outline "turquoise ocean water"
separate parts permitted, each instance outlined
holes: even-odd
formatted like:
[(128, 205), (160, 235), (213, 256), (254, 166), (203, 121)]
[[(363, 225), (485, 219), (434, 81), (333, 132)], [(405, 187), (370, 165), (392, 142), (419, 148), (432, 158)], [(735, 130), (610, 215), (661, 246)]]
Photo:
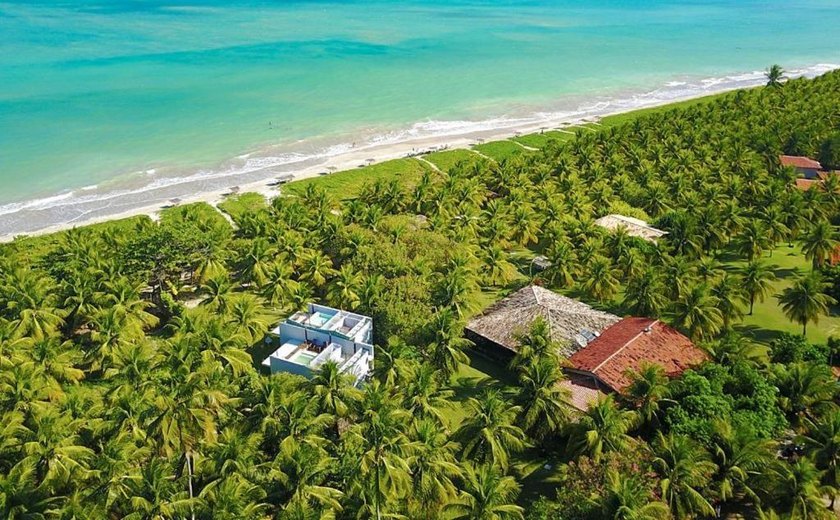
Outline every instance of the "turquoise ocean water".
[(833, 0), (450, 0), (328, 1), (102, 0), (0, 1), (0, 233), (24, 231), (177, 195), (177, 186), (188, 192), (240, 183), (261, 166), (292, 166), (332, 153), (346, 143), (468, 131), (498, 120), (533, 117), (588, 107), (629, 108), (652, 97), (675, 98), (761, 81), (759, 71), (772, 63), (812, 74), (840, 63), (840, 2)]

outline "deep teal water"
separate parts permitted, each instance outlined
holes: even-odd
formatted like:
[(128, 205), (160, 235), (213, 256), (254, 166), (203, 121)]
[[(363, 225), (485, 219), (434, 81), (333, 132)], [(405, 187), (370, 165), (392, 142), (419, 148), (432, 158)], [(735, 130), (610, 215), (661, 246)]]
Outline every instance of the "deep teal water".
[(840, 62), (840, 2), (824, 0), (696, 0), (366, 1), (60, 0), (0, 1), (0, 221), (13, 208), (10, 204), (99, 184), (99, 191), (129, 182), (134, 188), (160, 181), (157, 171), (189, 173), (208, 171), (238, 154), (270, 147), (281, 156), (286, 147), (305, 154), (325, 144), (409, 130), (429, 133), (468, 121), (564, 109), (585, 99), (624, 99), (668, 85), (675, 93), (684, 84), (713, 89), (725, 77), (756, 71), (776, 62), (790, 69)]

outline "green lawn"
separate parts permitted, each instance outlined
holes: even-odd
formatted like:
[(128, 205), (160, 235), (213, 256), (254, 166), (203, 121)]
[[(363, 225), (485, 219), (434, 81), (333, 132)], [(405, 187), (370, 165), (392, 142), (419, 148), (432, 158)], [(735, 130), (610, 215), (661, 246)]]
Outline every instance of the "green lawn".
[[(512, 140), (533, 148), (542, 148), (552, 141), (565, 141), (574, 137), (573, 134), (555, 130), (551, 130), (543, 133), (529, 134), (513, 138)], [(569, 132), (575, 132), (572, 128)]]
[[(776, 297), (786, 288), (791, 286), (797, 277), (810, 272), (811, 266), (802, 254), (798, 246), (791, 248), (784, 245), (774, 250), (772, 256), (764, 255), (763, 260), (773, 268), (777, 278), (772, 293), (762, 302), (756, 302), (753, 315), (745, 317), (737, 329), (752, 336), (758, 341), (766, 343), (777, 337), (780, 332), (801, 333), (801, 326), (790, 321), (784, 314)], [(819, 343), (825, 343), (830, 335), (840, 335), (840, 307), (834, 306), (830, 316), (820, 318), (818, 324), (809, 324), (807, 334), (808, 341)], [(725, 262), (725, 268), (734, 270), (743, 265), (741, 261)]]
[(429, 166), (414, 158), (397, 159), (359, 168), (292, 182), (286, 185), (281, 189), (282, 193), (299, 195), (303, 193), (307, 186), (314, 184), (324, 189), (329, 193), (340, 199), (351, 199), (357, 195), (365, 184), (381, 179), (387, 180), (397, 178), (410, 184), (416, 181), (424, 171), (428, 170)]
[(473, 149), (499, 162), (517, 155), (527, 154), (532, 152), (525, 149), (513, 142), (508, 140), (503, 140), (501, 141), (494, 141), (474, 146)]
[(431, 153), (424, 156), (425, 159), (434, 164), (442, 171), (447, 172), (454, 166), (460, 162), (476, 162), (483, 159), (477, 154), (467, 149), (453, 149), (444, 151)]
[(258, 193), (249, 192), (240, 195), (228, 197), (216, 206), (236, 220), (243, 215), (249, 212), (265, 208), (267, 205), (267, 201), (265, 197)]

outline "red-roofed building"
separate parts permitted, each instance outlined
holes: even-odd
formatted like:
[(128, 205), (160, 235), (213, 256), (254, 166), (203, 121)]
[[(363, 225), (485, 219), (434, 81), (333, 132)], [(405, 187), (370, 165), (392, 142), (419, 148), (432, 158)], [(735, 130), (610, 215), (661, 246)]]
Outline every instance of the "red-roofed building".
[(662, 366), (669, 377), (676, 377), (689, 368), (707, 360), (707, 354), (695, 346), (692, 341), (676, 330), (657, 320), (646, 318), (631, 317), (624, 319), (604, 330), (601, 335), (569, 358), (570, 366), (567, 371), (572, 374), (589, 376), (606, 389), (621, 393), (632, 383), (628, 372), (639, 370), (644, 364), (653, 364)]
[(590, 377), (585, 375), (571, 373), (567, 373), (566, 378), (558, 385), (569, 392), (569, 401), (572, 406), (579, 411), (584, 412), (603, 395), (605, 395), (599, 384)]
[(822, 180), (798, 178), (794, 181), (797, 188), (803, 191), (807, 191), (814, 187), (817, 187), (822, 184)]
[(807, 179), (811, 179), (816, 178), (820, 170), (822, 170), (822, 166), (818, 161), (802, 156), (795, 156), (781, 155), (779, 158), (780, 162), (783, 167), (790, 167), (794, 168)]
[(838, 245), (833, 251), (829, 257), (828, 260), (829, 265), (833, 266), (840, 265), (840, 245)]

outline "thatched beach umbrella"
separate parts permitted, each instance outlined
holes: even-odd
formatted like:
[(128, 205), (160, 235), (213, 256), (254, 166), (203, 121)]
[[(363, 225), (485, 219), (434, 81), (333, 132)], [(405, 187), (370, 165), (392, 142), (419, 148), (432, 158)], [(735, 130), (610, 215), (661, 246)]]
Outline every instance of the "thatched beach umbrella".
[(372, 165), (375, 161), (375, 159), (373, 158), (369, 158), (364, 161), (368, 164), (366, 165)]

